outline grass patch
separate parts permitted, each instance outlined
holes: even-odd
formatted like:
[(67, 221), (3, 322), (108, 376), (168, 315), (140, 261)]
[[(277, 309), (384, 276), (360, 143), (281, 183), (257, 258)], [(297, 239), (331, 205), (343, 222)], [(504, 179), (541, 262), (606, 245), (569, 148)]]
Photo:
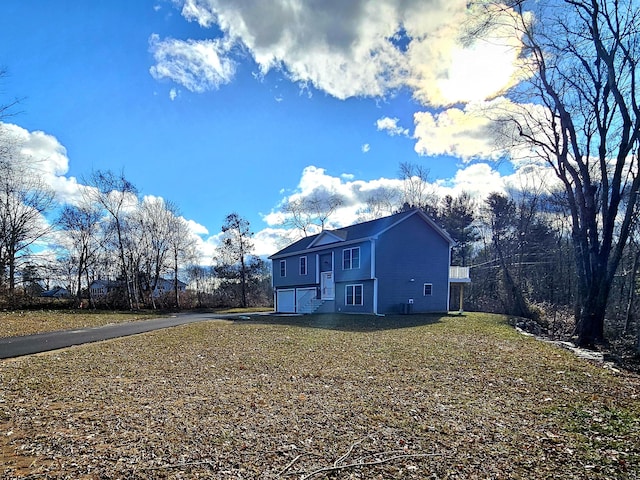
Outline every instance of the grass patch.
[(79, 310), (75, 311), (43, 310), (27, 310), (23, 311), (0, 311), (0, 337), (6, 337), (26, 335), (62, 330), (102, 326), (108, 324), (123, 323), (161, 317), (163, 313), (155, 312), (148, 313), (132, 312), (112, 312)]
[(517, 334), (501, 315), (467, 314), (463, 316), (399, 316), (394, 318), (363, 316), (250, 316), (250, 320), (204, 322), (0, 363), (0, 444), (5, 460), (0, 472), (4, 477), (173, 479), (192, 478), (576, 478), (636, 478), (640, 473), (640, 380), (632, 374), (615, 373), (577, 358), (567, 351)]
[[(71, 310), (67, 311), (55, 310), (18, 310), (16, 311), (0, 311), (0, 338), (35, 334), (63, 330), (69, 330), (81, 328), (97, 327), (105, 325), (157, 318), (167, 315), (162, 311), (130, 312), (126, 311), (112, 312), (101, 310)], [(251, 308), (238, 308), (207, 310), (202, 313), (238, 314), (268, 311), (269, 307), (253, 307)]]

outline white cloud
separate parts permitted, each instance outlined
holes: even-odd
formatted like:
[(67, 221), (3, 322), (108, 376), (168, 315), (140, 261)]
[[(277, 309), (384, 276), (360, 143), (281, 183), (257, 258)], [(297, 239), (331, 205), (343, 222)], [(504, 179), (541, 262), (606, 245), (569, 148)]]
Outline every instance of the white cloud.
[(54, 191), (58, 200), (62, 202), (76, 203), (80, 198), (82, 187), (74, 177), (65, 177), (70, 167), (65, 147), (53, 136), (41, 131), (35, 131), (31, 132), (19, 126), (0, 122), (0, 136), (3, 142), (9, 142), (19, 157), (24, 161), (36, 172), (40, 179)]
[(407, 83), (413, 91), (414, 97), (424, 105), (443, 106), (459, 103), (476, 102), (497, 96), (507, 88), (515, 84), (521, 63), (521, 43), (515, 27), (513, 11), (507, 8), (500, 8), (495, 13), (501, 17), (495, 21), (497, 26), (484, 32), (484, 37), (474, 38), (472, 43), (462, 45), (460, 38), (465, 35), (465, 30), (476, 20), (481, 21), (481, 16), (468, 7), (468, 2), (442, 2), (441, 7), (435, 13), (437, 20), (431, 21), (427, 18), (433, 13), (426, 8), (417, 9), (416, 14), (410, 21), (407, 31), (421, 39), (410, 43), (407, 54), (410, 72)]
[(505, 151), (497, 146), (493, 120), (504, 114), (501, 110), (504, 103), (501, 99), (491, 102), (483, 102), (468, 104), (464, 109), (452, 108), (434, 114), (427, 111), (414, 113), (415, 130), (414, 137), (417, 141), (415, 145), (415, 150), (418, 154), (430, 156), (441, 155), (449, 155), (459, 157), (466, 161), (476, 158), (497, 159), (504, 155)]
[(361, 151), (364, 153), (368, 153), (370, 150), (370, 144), (366, 143), (361, 146)]
[[(342, 175), (338, 177), (328, 174), (325, 169), (314, 166), (308, 166), (302, 172), (298, 187), (292, 192), (284, 197), (280, 206), (261, 218), (269, 227), (258, 234), (261, 255), (270, 255), (300, 237), (300, 233), (281, 228), (287, 218), (280, 208), (288, 201), (299, 200), (311, 196), (318, 192), (327, 192), (341, 197), (345, 203), (331, 216), (328, 228), (339, 228), (372, 218), (366, 213), (367, 201), (371, 198), (378, 198), (381, 202), (374, 213), (384, 215), (392, 213), (398, 208), (401, 195), (391, 196), (389, 192), (402, 192), (402, 181), (394, 178), (382, 178), (365, 181)], [(557, 181), (549, 168), (542, 165), (520, 166), (514, 173), (507, 175), (502, 174), (488, 163), (479, 162), (468, 165), (457, 171), (453, 177), (426, 184), (427, 189), (434, 191), (441, 198), (448, 194), (455, 197), (465, 192), (478, 202), (482, 202), (491, 193), (506, 193), (508, 189), (537, 188), (548, 187)]]
[(216, 24), (224, 33), (225, 37), (241, 45), (252, 55), (263, 74), (274, 68), (283, 69), (290, 79), (296, 82), (308, 83), (340, 99), (356, 96), (379, 96), (400, 85), (404, 67), (402, 55), (390, 39), (397, 30), (401, 20), (397, 6), (388, 1), (372, 2), (357, 0), (346, 2), (326, 2), (315, 4), (282, 0), (267, 2), (238, 2), (231, 0), (186, 0), (182, 12), (184, 17), (206, 27)]
[(186, 218), (182, 217), (185, 221), (190, 232), (196, 235), (208, 235), (209, 233), (208, 229), (204, 226), (200, 224), (193, 220), (187, 219)]
[(254, 248), (254, 254), (263, 257), (268, 256), (285, 247), (288, 243), (288, 231), (280, 228), (266, 228), (256, 233), (253, 238)]
[[(331, 217), (329, 228), (337, 228), (353, 224), (358, 221), (361, 215), (361, 210), (366, 206), (366, 202), (370, 197), (384, 189), (401, 189), (401, 181), (397, 179), (380, 179), (368, 181), (358, 180), (351, 174), (343, 174), (337, 177), (327, 174), (325, 169), (314, 166), (308, 166), (303, 170), (297, 188), (283, 199), (283, 205), (288, 201), (294, 201), (318, 195), (335, 195), (344, 202)], [(281, 210), (275, 210), (263, 216), (263, 220), (271, 227), (284, 224), (285, 216)]]
[(405, 128), (400, 127), (398, 124), (399, 118), (382, 117), (376, 121), (376, 126), (379, 131), (386, 131), (389, 135), (394, 136), (400, 135), (403, 136), (409, 136), (409, 130)]
[(218, 39), (197, 41), (193, 40), (184, 41), (170, 38), (161, 40), (157, 34), (152, 34), (149, 40), (150, 50), (157, 64), (150, 68), (151, 75), (157, 79), (167, 78), (183, 86), (193, 92), (201, 93), (207, 90), (216, 89), (232, 80), (235, 74), (235, 62), (226, 56), (230, 45)]
[(477, 163), (466, 167), (457, 171), (454, 177), (447, 182), (449, 186), (449, 194), (456, 196), (463, 192), (469, 193), (472, 198), (483, 199), (493, 192), (505, 193), (505, 180), (499, 172), (495, 170), (487, 163)]
[[(285, 247), (289, 240), (288, 231), (282, 228), (267, 227), (255, 233), (252, 241), (254, 246), (252, 254), (262, 257), (266, 257)], [(200, 265), (211, 265), (216, 254), (216, 249), (220, 246), (222, 237), (222, 231), (209, 236), (207, 229), (190, 220), (190, 229), (193, 235), (193, 240), (199, 256)]]
[[(293, 81), (311, 85), (340, 99), (356, 96), (384, 96), (402, 86), (409, 86), (420, 103), (432, 105), (448, 105), (462, 101), (477, 101), (497, 94), (513, 83), (519, 59), (519, 43), (513, 28), (513, 17), (506, 8), (499, 26), (487, 32), (487, 37), (463, 46), (460, 41), (464, 28), (474, 16), (466, 0), (381, 0), (374, 2), (363, 0), (352, 0), (348, 2), (311, 2), (284, 0), (265, 2), (238, 2), (234, 0), (185, 0), (181, 15), (205, 28), (216, 26), (222, 33), (222, 41), (236, 44), (253, 57), (263, 74), (272, 69), (280, 69)], [(227, 55), (229, 49), (217, 53)]]
[(178, 92), (175, 88), (171, 88), (169, 94), (170, 100), (173, 101), (178, 97)]

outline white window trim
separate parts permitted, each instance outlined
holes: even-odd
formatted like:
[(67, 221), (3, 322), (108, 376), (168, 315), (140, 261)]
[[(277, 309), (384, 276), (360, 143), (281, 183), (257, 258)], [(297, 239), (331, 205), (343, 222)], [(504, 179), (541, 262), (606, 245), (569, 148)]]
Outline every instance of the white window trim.
[[(359, 269), (361, 261), (360, 262), (361, 254), (360, 247), (354, 247), (350, 248), (347, 248), (343, 250), (342, 257), (342, 266), (343, 270), (350, 270)], [(353, 266), (353, 251), (356, 251), (354, 250), (358, 250), (358, 266), (356, 267)], [(349, 251), (349, 267), (345, 269), (345, 252)]]
[[(432, 296), (433, 294), (433, 284), (431, 283), (424, 283), (423, 288), (423, 296)], [(428, 285), (430, 288), (430, 293), (428, 294), (426, 293), (426, 289)]]
[[(364, 304), (364, 291), (363, 284), (347, 284), (349, 285), (345, 285), (345, 305), (348, 306), (363, 306)], [(347, 303), (348, 299), (348, 291), (349, 287), (353, 287), (354, 291), (353, 290), (353, 295), (354, 303), (356, 298), (355, 289), (360, 286), (361, 292), (360, 299), (360, 303), (355, 303), (351, 304)]]

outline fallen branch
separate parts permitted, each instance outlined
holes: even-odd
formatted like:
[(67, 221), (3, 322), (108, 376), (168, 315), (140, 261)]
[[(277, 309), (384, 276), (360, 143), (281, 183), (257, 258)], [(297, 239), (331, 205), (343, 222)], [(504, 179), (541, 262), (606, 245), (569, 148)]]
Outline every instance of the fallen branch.
[(308, 453), (303, 453), (296, 456), (296, 457), (279, 472), (278, 476), (281, 476), (294, 465), (295, 461), (296, 462), (303, 456), (307, 454)]
[(421, 454), (406, 454), (398, 455), (378, 460), (366, 462), (346, 464), (344, 465), (336, 465), (317, 469), (301, 477), (301, 480), (307, 480), (318, 474), (328, 472), (360, 467), (380, 465), (381, 464), (388, 463), (395, 460), (402, 459), (425, 457), (435, 456), (439, 456), (442, 454), (434, 453), (429, 454), (425, 453)]
[(147, 470), (152, 471), (156, 470), (171, 469), (186, 467), (193, 466), (208, 465), (214, 468), (215, 464), (213, 461), (210, 460), (206, 461), (188, 462), (173, 464), (167, 464), (162, 466), (152, 467), (142, 467), (141, 470)]
[(338, 467), (340, 463), (346, 459), (352, 452), (355, 447), (361, 443), (366, 439), (370, 437), (370, 435), (367, 435), (367, 436), (359, 440), (352, 444), (346, 453), (337, 459), (334, 463), (334, 467)]

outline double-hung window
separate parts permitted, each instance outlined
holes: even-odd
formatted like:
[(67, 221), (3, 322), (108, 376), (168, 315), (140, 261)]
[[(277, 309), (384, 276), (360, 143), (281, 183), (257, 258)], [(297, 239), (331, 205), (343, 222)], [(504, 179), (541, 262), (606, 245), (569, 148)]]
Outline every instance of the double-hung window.
[(357, 269), (360, 268), (360, 247), (356, 247), (343, 250), (343, 270)]
[(358, 306), (363, 306), (363, 284), (357, 284), (355, 285), (346, 285), (345, 300), (345, 305)]
[(286, 260), (281, 260), (280, 263), (280, 276), (282, 277), (286, 277)]
[(307, 258), (308, 257), (304, 256), (299, 258), (299, 274), (302, 276), (307, 275)]
[(425, 283), (423, 292), (424, 296), (431, 296), (432, 294), (432, 284), (430, 283)]

